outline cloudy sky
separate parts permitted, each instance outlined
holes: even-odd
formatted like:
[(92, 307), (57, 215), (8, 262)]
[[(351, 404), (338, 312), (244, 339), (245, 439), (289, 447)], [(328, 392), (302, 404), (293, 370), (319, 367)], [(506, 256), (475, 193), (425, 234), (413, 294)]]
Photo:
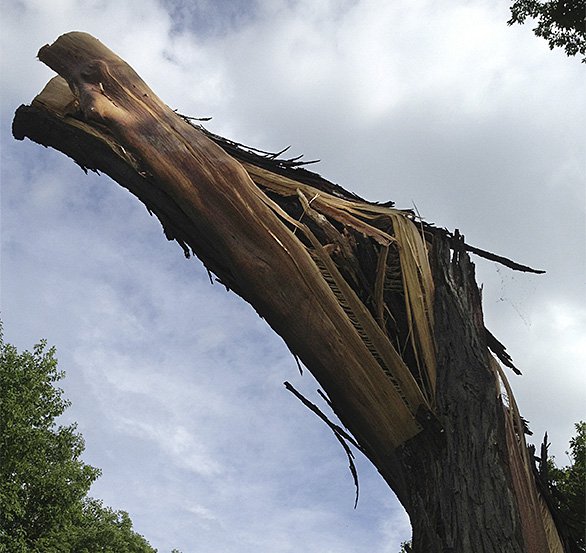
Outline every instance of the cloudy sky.
[(68, 413), (86, 439), (85, 461), (104, 470), (91, 492), (113, 508), (128, 510), (138, 531), (163, 553), (176, 546), (185, 553), (395, 552), (410, 533), (408, 518), (368, 461), (358, 458), (362, 498), (354, 511), (354, 491), (345, 456), (332, 434), (281, 385), (287, 379), (313, 399), (317, 385), (306, 372), (301, 377), (286, 347), (244, 302), (218, 285), (212, 285), (198, 260), (185, 260), (178, 244), (165, 241), (159, 224), (138, 201), (105, 176), (87, 175), (60, 153), (11, 139), (10, 126), (15, 108), (33, 99), (53, 73), (35, 59), (38, 48), (70, 30), (89, 31), (129, 62), (167, 104), (185, 114), (214, 117), (207, 127), (217, 133), (272, 152), (291, 144), (293, 153), (321, 159), (318, 172), (371, 200), (394, 200), (399, 207), (416, 207), (426, 220), (464, 233), (470, 243), (548, 271), (544, 276), (526, 275), (477, 259), (478, 281), (483, 284), (486, 324), (506, 345), (524, 376), (509, 375), (522, 411), (540, 441), (546, 429), (559, 464), (567, 462), (565, 451), (575, 423), (584, 417), (586, 343), (585, 266), (585, 67), (532, 35), (530, 25), (507, 28), (508, 2), (456, 0), (439, 4), (430, 0), (195, 0), (99, 0), (1, 0), (1, 151), (2, 219), (1, 312), (7, 341), (28, 349), (42, 336), (57, 346), (61, 366), (68, 374), (62, 385), (73, 404)]

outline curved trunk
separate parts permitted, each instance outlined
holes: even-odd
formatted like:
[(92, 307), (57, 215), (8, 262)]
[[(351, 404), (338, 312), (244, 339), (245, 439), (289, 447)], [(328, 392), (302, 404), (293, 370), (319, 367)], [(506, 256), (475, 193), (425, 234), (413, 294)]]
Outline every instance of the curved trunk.
[[(167, 238), (179, 241), (187, 256), (193, 251), (222, 282), (250, 303), (281, 337), (319, 381), (337, 415), (397, 495), (411, 517), (415, 552), (542, 553), (563, 551), (555, 526), (537, 491), (523, 437), (522, 424), (504, 374), (489, 348), (507, 365), (512, 366), (503, 346), (485, 329), (473, 268), (465, 249), (522, 270), (532, 270), (465, 244), (461, 238), (416, 220), (413, 213), (367, 202), (310, 172), (297, 168), (296, 160), (277, 160), (275, 156), (262, 156), (193, 125), (167, 107), (125, 62), (88, 34), (70, 32), (39, 51), (39, 59), (59, 73), (29, 106), (19, 107), (13, 125), (13, 134), (65, 152), (84, 168), (103, 171), (138, 197), (160, 220)], [(338, 439), (350, 439), (339, 428)]]

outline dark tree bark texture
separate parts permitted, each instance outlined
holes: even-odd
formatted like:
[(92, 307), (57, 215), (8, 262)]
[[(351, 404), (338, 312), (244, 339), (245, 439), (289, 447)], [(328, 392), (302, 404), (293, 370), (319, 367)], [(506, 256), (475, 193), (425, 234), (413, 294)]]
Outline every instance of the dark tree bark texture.
[[(39, 51), (39, 59), (58, 73), (30, 105), (18, 108), (13, 125), (13, 134), (62, 151), (85, 169), (102, 171), (133, 193), (160, 219), (167, 238), (177, 240), (187, 255), (196, 254), (217, 279), (252, 305), (318, 380), (337, 415), (407, 509), (413, 528), (413, 552), (540, 553), (571, 551), (569, 544), (563, 545), (551, 515), (537, 490), (523, 435), (523, 425), (501, 364), (515, 368), (501, 343), (484, 327), (480, 296), (467, 250), (523, 271), (532, 269), (470, 246), (461, 237), (418, 220), (412, 212), (366, 201), (299, 166), (300, 162), (248, 149), (212, 134), (169, 109), (125, 62), (88, 34), (70, 32)], [(353, 440), (342, 430), (337, 437)]]

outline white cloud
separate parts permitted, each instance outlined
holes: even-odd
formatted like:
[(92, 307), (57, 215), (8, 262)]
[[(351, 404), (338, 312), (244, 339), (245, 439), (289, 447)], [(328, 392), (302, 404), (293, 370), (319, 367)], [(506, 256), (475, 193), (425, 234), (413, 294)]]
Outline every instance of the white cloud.
[(139, 421), (134, 418), (117, 418), (114, 425), (114, 430), (121, 431), (129, 436), (153, 441), (155, 446), (172, 458), (172, 462), (176, 465), (200, 476), (207, 477), (219, 475), (223, 472), (219, 464), (207, 452), (205, 446), (196, 439), (193, 433), (184, 427), (173, 424), (162, 424), (156, 420)]
[(397, 544), (407, 541), (411, 528), (408, 516), (404, 511), (400, 516), (396, 516), (392, 519), (388, 519), (381, 522), (383, 533), (387, 541), (387, 545), (382, 548), (382, 553), (398, 553)]
[(518, 346), (527, 366), (524, 378), (531, 380), (531, 386), (518, 392), (518, 396), (524, 407), (525, 415), (532, 423), (532, 427), (535, 431), (534, 441), (540, 441), (547, 430), (552, 445), (551, 451), (561, 464), (567, 464), (567, 459), (563, 452), (567, 450), (569, 439), (575, 434), (574, 423), (584, 419), (584, 396), (586, 392), (586, 377), (584, 372), (586, 356), (586, 309), (583, 305), (569, 304), (565, 298), (553, 298), (533, 306), (531, 316), (532, 324), (527, 333), (528, 338)]

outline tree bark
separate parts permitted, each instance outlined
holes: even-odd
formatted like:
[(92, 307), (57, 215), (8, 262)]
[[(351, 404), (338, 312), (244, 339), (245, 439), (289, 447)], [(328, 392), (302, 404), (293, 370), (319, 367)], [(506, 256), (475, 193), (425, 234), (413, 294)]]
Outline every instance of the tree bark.
[[(13, 125), (15, 138), (28, 138), (66, 153), (85, 169), (103, 171), (138, 197), (160, 220), (167, 238), (179, 241), (188, 256), (193, 251), (222, 283), (249, 302), (311, 371), (325, 391), (332, 408), (405, 506), (413, 525), (413, 552), (545, 553), (565, 551), (550, 514), (537, 492), (516, 406), (502, 369), (489, 350), (510, 366), (510, 357), (484, 326), (479, 293), (464, 239), (415, 220), (413, 213), (367, 202), (289, 161), (252, 152), (193, 125), (166, 106), (125, 62), (88, 34), (70, 32), (39, 51), (39, 59), (59, 73), (29, 105), (18, 108)], [(505, 260), (510, 267), (532, 270)]]

